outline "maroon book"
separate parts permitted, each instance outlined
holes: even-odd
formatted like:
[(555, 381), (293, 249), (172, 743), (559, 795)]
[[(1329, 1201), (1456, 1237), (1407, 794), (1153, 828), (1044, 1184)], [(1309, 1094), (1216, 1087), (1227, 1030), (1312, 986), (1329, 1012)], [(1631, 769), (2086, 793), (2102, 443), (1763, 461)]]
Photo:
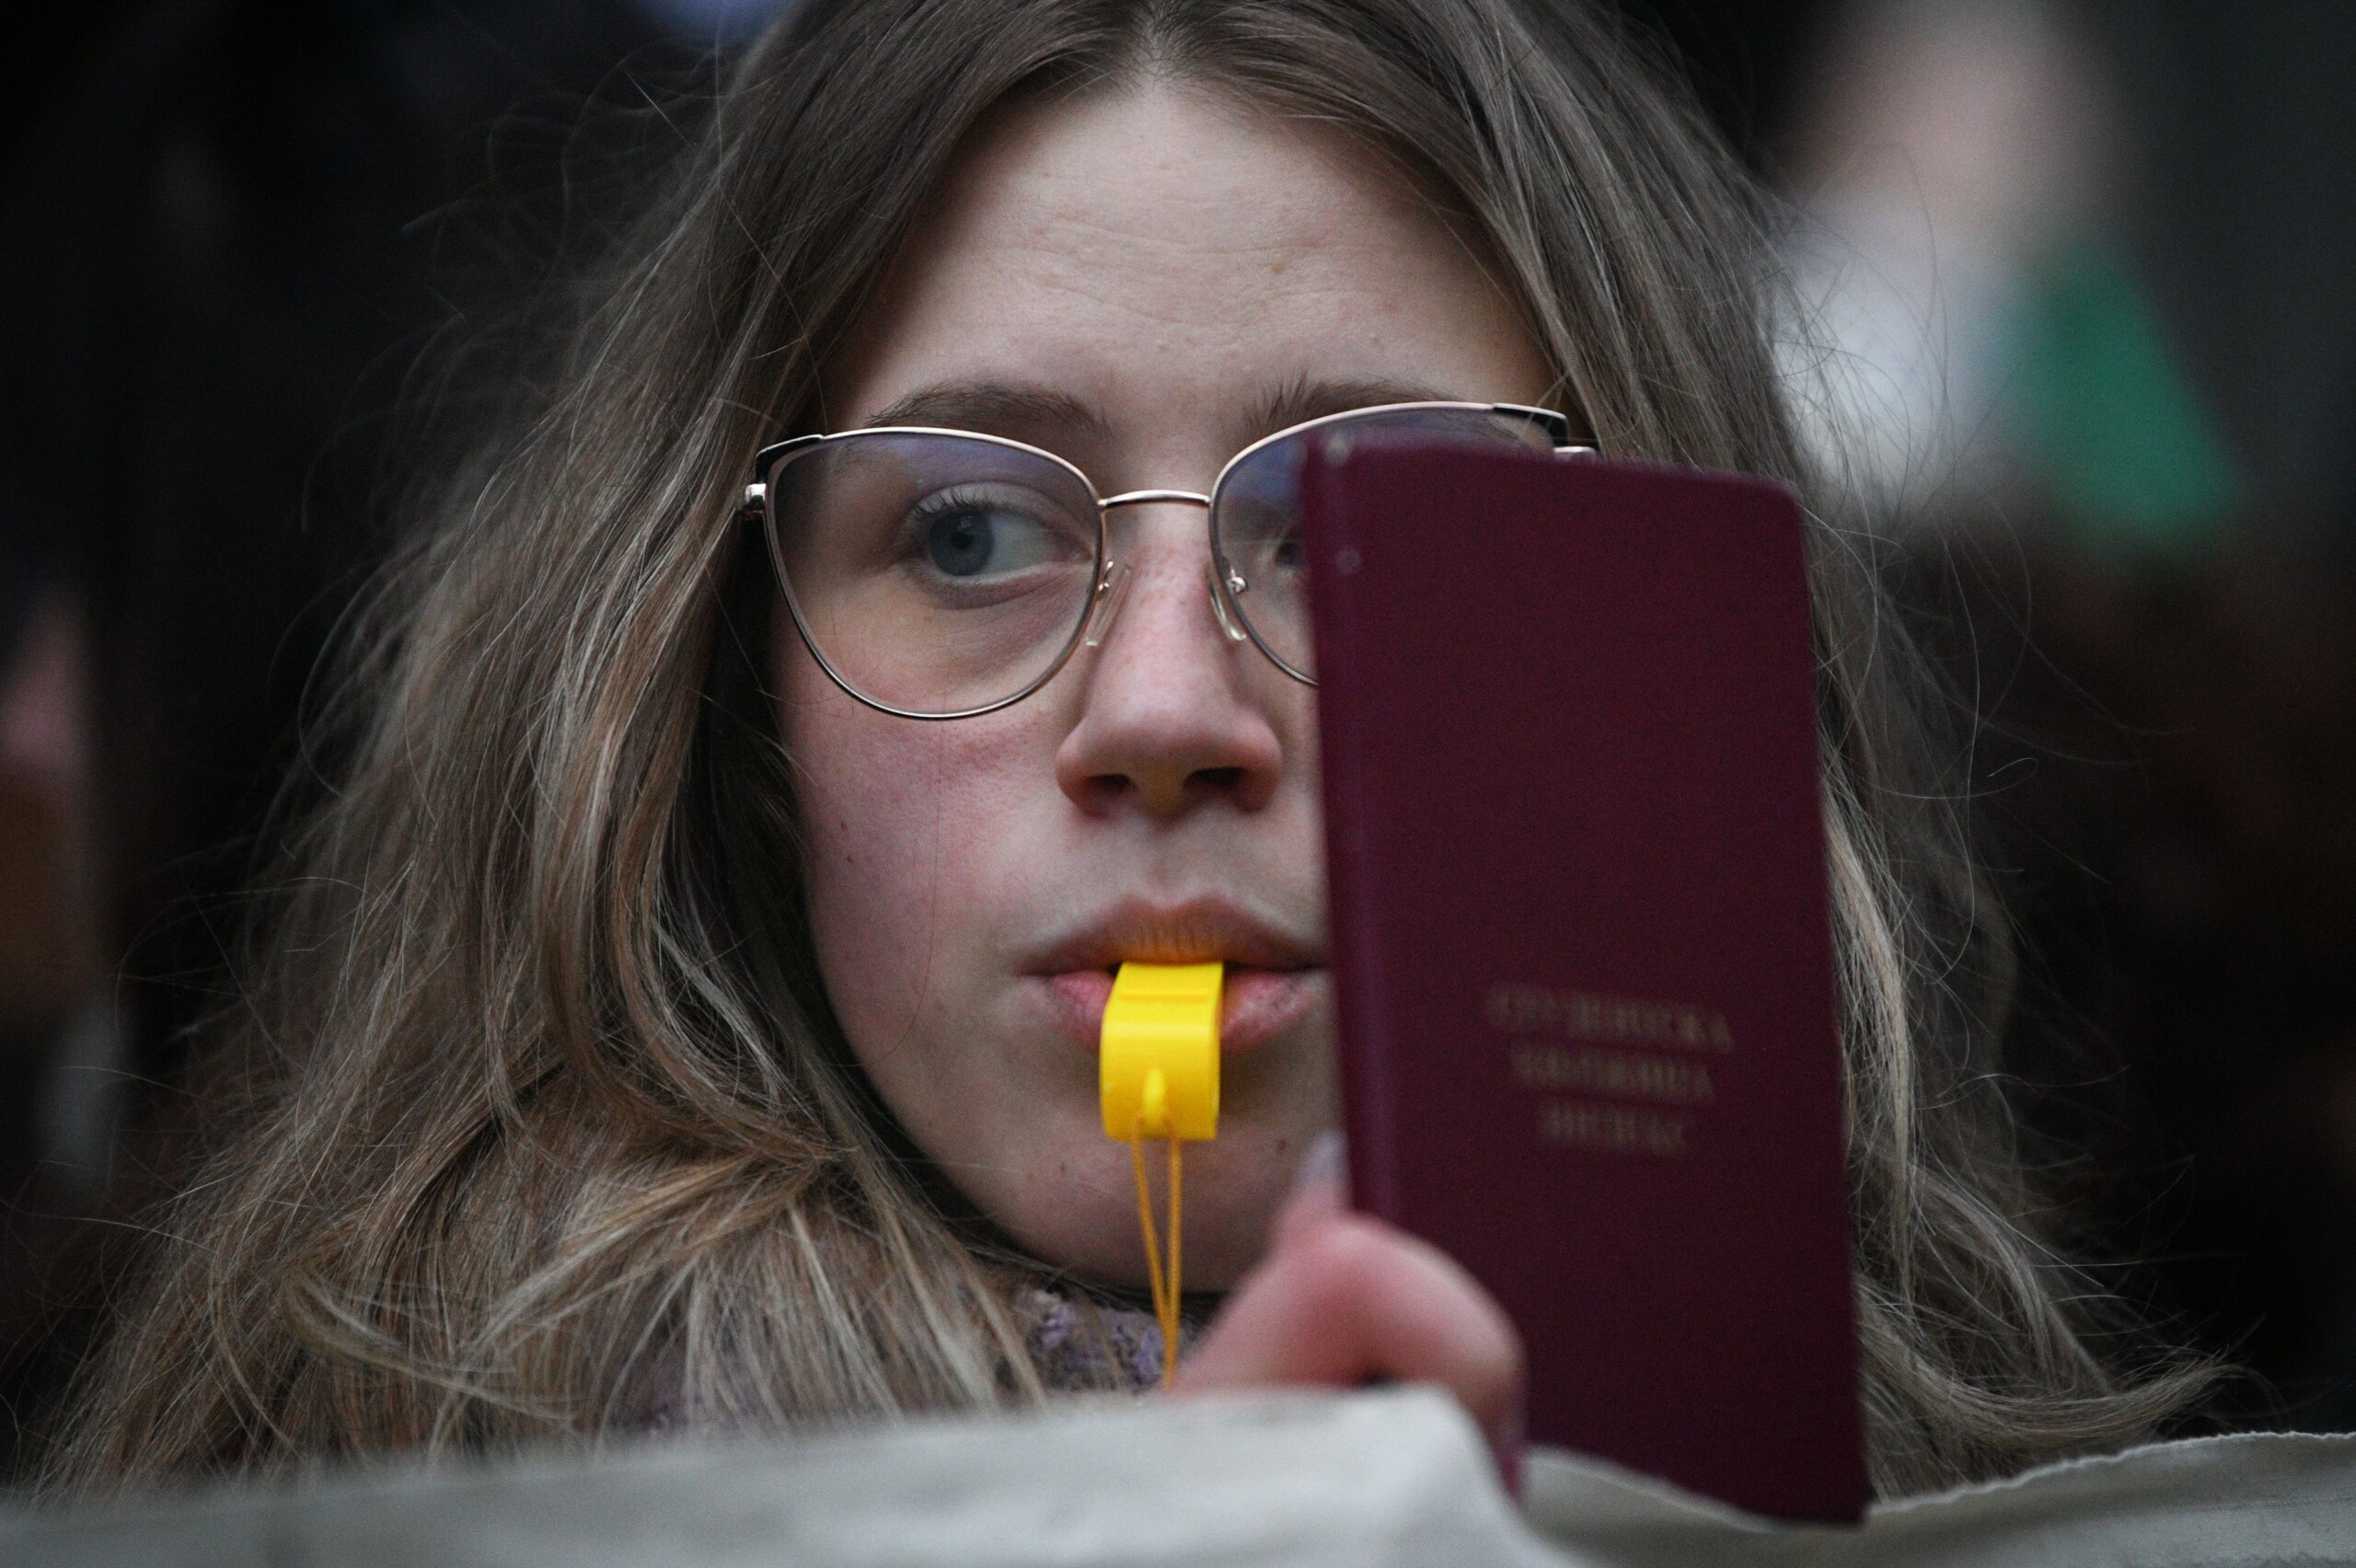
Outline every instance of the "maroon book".
[(1739, 478), (1599, 461), (1366, 444), (1304, 474), (1343, 1074), (1354, 1202), (1451, 1253), (1492, 1291), (1518, 1323), (1529, 1352), (1530, 1437), (1602, 1458), (1769, 1516), (1853, 1521), (1865, 1504), (1837, 1033), (1807, 580), (1798, 506), (1785, 489)]

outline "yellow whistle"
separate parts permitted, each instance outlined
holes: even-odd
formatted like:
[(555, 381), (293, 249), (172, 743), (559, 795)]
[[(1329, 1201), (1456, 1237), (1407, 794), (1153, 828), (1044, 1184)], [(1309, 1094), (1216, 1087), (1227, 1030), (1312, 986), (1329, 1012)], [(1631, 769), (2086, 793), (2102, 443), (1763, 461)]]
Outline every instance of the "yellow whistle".
[[(1149, 1278), (1162, 1343), (1161, 1386), (1172, 1386), (1182, 1326), (1182, 1142), (1210, 1140), (1217, 1135), (1219, 1083), (1219, 1019), (1224, 967), (1220, 963), (1173, 965), (1125, 962), (1117, 971), (1103, 1020), (1100, 1041), (1100, 1097), (1103, 1128), (1108, 1137), (1129, 1144)], [(1169, 1142), (1167, 1248), (1157, 1239), (1143, 1147), (1149, 1138)]]
[(1217, 1136), (1219, 1099), (1219, 1019), (1224, 967), (1223, 963), (1166, 964), (1125, 962), (1117, 972), (1101, 1027), (1100, 1094), (1104, 1134), (1114, 1139), (1209, 1140)]

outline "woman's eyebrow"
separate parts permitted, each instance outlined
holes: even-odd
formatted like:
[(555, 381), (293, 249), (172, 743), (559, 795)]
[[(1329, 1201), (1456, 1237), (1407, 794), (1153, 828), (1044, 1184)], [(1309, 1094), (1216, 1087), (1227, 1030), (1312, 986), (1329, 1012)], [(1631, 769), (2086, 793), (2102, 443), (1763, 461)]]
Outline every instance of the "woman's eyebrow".
[(1106, 433), (1109, 426), (1101, 412), (1079, 398), (1048, 388), (1000, 382), (945, 382), (924, 386), (907, 394), (860, 423), (862, 428), (921, 425), (976, 430), (985, 433), (1034, 432), (1044, 430)]
[(1375, 406), (1392, 403), (1465, 400), (1460, 396), (1422, 384), (1387, 379), (1336, 378), (1313, 380), (1298, 376), (1267, 391), (1254, 407), (1245, 426), (1238, 433), (1247, 442), (1314, 419)]
[[(861, 428), (920, 425), (976, 430), (987, 433), (1083, 432), (1103, 438), (1110, 434), (1110, 423), (1095, 407), (1065, 392), (1033, 385), (988, 381), (936, 383), (909, 392), (860, 423)], [(1461, 397), (1426, 384), (1382, 378), (1310, 378), (1301, 375), (1272, 387), (1253, 403), (1236, 431), (1240, 445), (1278, 430), (1331, 414), (1391, 403), (1462, 400)]]

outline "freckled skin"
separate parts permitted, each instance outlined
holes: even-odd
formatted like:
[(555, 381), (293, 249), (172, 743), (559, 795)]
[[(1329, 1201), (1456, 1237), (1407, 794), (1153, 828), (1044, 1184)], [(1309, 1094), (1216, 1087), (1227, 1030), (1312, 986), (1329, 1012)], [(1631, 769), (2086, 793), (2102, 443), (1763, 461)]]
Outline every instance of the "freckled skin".
[[(1227, 898), (1323, 941), (1323, 897), (1313, 693), (1218, 634), (1205, 589), (1206, 532), (1199, 510), (1158, 506), (1114, 513), (1114, 551), (1138, 571), (1111, 639), (1012, 709), (949, 723), (911, 722), (865, 709), (830, 684), (786, 625), (775, 649), (784, 732), (802, 768), (811, 917), (823, 977), (859, 1060), (918, 1146), (1008, 1234), (1040, 1257), (1112, 1284), (1143, 1279), (1127, 1150), (1101, 1134), (1093, 1056), (1048, 1026), (1018, 964), (1059, 921), (1120, 895)], [(1055, 389), (1101, 411), (1104, 430), (1055, 444), (1107, 493), (1149, 487), (1207, 490), (1221, 463), (1258, 431), (1239, 428), (1271, 388), (1299, 380), (1407, 381), (1474, 400), (1546, 401), (1551, 377), (1513, 310), (1459, 239), (1392, 177), (1326, 133), (1253, 117), (1179, 89), (1152, 86), (1023, 110), (993, 121), (958, 160), (881, 296), (826, 375), (827, 429), (849, 429), (916, 389), (946, 381), (1012, 382)], [(1257, 1259), (1300, 1149), (1334, 1117), (1330, 997), (1320, 971), (1301, 1020), (1226, 1066), (1220, 1138), (1187, 1149), (1188, 1285), (1223, 1287)]]

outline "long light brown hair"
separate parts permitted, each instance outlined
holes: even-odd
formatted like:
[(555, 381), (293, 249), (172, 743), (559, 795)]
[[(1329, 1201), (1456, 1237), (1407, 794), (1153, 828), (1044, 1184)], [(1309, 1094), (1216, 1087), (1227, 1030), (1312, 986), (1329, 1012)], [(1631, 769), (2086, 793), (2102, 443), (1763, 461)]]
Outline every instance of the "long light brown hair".
[[(152, 1264), (92, 1369), (52, 1473), (87, 1485), (406, 1447), (431, 1450), (643, 1424), (650, 1411), (728, 1426), (1040, 1399), (1017, 1305), (1045, 1271), (999, 1250), (927, 1173), (853, 1065), (816, 978), (798, 888), (792, 775), (761, 679), (773, 591), (734, 519), (752, 450), (816, 421), (816, 368), (872, 294), (947, 162), (981, 115), (1020, 95), (1107, 92), (1149, 75), (1348, 132), (1461, 210), (1604, 452), (1775, 476), (1809, 488), (1767, 340), (1775, 313), (1753, 202), (1728, 156), (1615, 26), (1576, 6), (1492, 0), (854, 0), (803, 6), (741, 62), (658, 206), (585, 289), (544, 397), (443, 496), (352, 664), (358, 736), (336, 798), (312, 817), (261, 927), (248, 998), (216, 1048), (242, 1088), (208, 1163), (161, 1218)], [(2011, 970), (2004, 935), (1963, 842), (1952, 755), (1859, 536), (1820, 521), (1814, 531), (1822, 729), (1848, 1069), (1857, 1274), (1872, 1473), (1885, 1494), (1982, 1477), (2145, 1434), (2196, 1379), (2115, 1372), (2084, 1281), (2051, 1252), (1992, 1058)]]

